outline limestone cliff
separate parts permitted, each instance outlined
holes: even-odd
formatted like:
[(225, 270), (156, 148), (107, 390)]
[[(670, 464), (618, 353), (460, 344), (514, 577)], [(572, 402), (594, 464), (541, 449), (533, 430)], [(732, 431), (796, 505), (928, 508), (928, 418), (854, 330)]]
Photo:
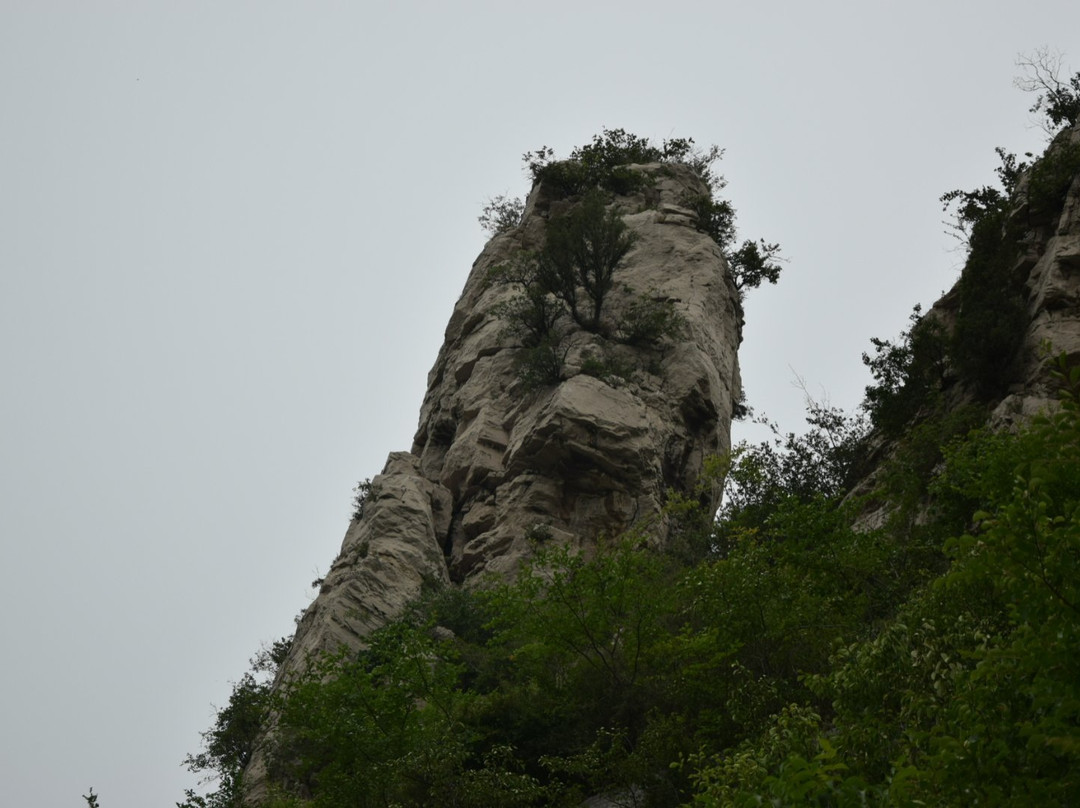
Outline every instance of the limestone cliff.
[[(397, 615), (427, 581), (473, 583), (486, 573), (509, 576), (529, 553), (530, 537), (584, 546), (658, 514), (668, 489), (691, 493), (707, 456), (728, 450), (731, 415), (740, 390), (737, 354), (742, 308), (717, 244), (695, 229), (693, 213), (679, 205), (686, 192), (706, 192), (696, 174), (682, 165), (658, 164), (638, 167), (656, 180), (646, 192), (612, 201), (635, 238), (634, 247), (616, 271), (610, 311), (615, 318), (643, 294), (673, 303), (686, 322), (678, 339), (650, 349), (614, 344), (576, 327), (569, 336), (562, 382), (530, 390), (516, 372), (517, 351), (499, 311), (514, 290), (491, 282), (491, 269), (542, 243), (548, 218), (560, 204), (541, 184), (533, 190), (520, 226), (491, 240), (475, 262), (446, 329), (444, 344), (431, 372), (412, 451), (393, 453), (373, 485), (361, 519), (352, 522), (317, 597), (300, 620), (288, 668), (299, 664), (310, 653), (358, 643), (369, 632)], [(614, 351), (632, 371), (603, 379), (580, 372), (590, 353), (602, 350)]]
[[(520, 349), (508, 331), (504, 312), (516, 291), (512, 284), (492, 283), (492, 270), (544, 245), (548, 221), (572, 205), (541, 183), (533, 188), (520, 225), (491, 239), (475, 262), (446, 329), (444, 344), (431, 371), (411, 452), (392, 453), (382, 473), (373, 480), (361, 517), (351, 523), (318, 595), (299, 621), (293, 645), (278, 677), (299, 670), (311, 654), (361, 645), (366, 634), (397, 616), (427, 582), (473, 586), (485, 575), (510, 576), (529, 554), (532, 541), (569, 543), (586, 551), (600, 537), (658, 517), (669, 488), (689, 495), (698, 483), (705, 457), (729, 450), (731, 414), (741, 392), (737, 356), (741, 325), (739, 296), (717, 243), (696, 229), (695, 215), (682, 205), (688, 194), (708, 194), (708, 189), (690, 167), (665, 163), (633, 167), (650, 178), (640, 192), (607, 201), (633, 236), (633, 247), (616, 267), (606, 315), (617, 323), (643, 299), (666, 304), (679, 316), (681, 327), (663, 340), (640, 348), (570, 325), (562, 340), (563, 367), (556, 384), (529, 385), (519, 374)], [(598, 354), (608, 357), (609, 371), (591, 375), (581, 372)], [(262, 761), (257, 757), (245, 780), (258, 791)], [(715, 509), (719, 490), (703, 494)], [(652, 531), (663, 542), (663, 525)]]
[[(1056, 400), (1057, 385), (1052, 378), (1054, 363), (1048, 360), (1047, 347), (1055, 357), (1064, 351), (1071, 362), (1080, 361), (1080, 174), (1069, 173), (1063, 180), (1067, 188), (1063, 202), (1042, 208), (1032, 203), (1030, 189), (1032, 177), (1030, 172), (1021, 178), (1015, 197), (1019, 201), (1010, 213), (1006, 229), (1015, 235), (1017, 258), (1010, 272), (1020, 282), (1018, 291), (1022, 304), (1023, 333), (1014, 355), (999, 357), (1009, 382), (1003, 396), (995, 397), (992, 418), (995, 423), (1007, 423), (1028, 418)], [(933, 305), (928, 314), (949, 329), (956, 321), (961, 303), (957, 285)], [(1080, 124), (1061, 132), (1048, 149), (1045, 160), (1052, 161), (1067, 151), (1080, 148)], [(971, 385), (952, 373), (949, 381), (956, 383), (955, 404), (974, 398)]]
[[(1002, 252), (1007, 254), (1010, 292), (995, 291), (1017, 307), (1015, 342), (1009, 350), (988, 356), (1000, 370), (1001, 385), (987, 396), (951, 356), (944, 360), (940, 379), (934, 379), (935, 392), (941, 394), (941, 402), (919, 410), (901, 433), (890, 437), (879, 433), (872, 436), (866, 475), (853, 489), (853, 496), (874, 490), (887, 460), (911, 428), (939, 405), (952, 412), (973, 404), (997, 427), (1011, 428), (1028, 420), (1037, 413), (1056, 406), (1059, 384), (1054, 377), (1057, 356), (1064, 353), (1072, 365), (1080, 363), (1080, 174), (1075, 169), (1080, 160), (1080, 123), (1059, 133), (1037, 165), (1056, 173), (1052, 185), (1064, 190), (1049, 203), (1039, 204), (1031, 183), (1040, 181), (1031, 167), (1019, 177), (1002, 230)], [(962, 278), (927, 311), (923, 321), (939, 328), (947, 344), (953, 338), (965, 307)], [(883, 502), (870, 509), (859, 522), (865, 527), (881, 525), (892, 508)]]
[[(1047, 362), (1045, 345), (1056, 355), (1065, 352), (1072, 363), (1080, 362), (1080, 173), (1071, 177), (1063, 206), (1044, 212), (1034, 210), (1029, 202), (1022, 203), (1012, 214), (1013, 221), (1025, 234), (1025, 250), (1017, 264), (1016, 271), (1025, 277), (1026, 307), (1028, 321), (1019, 355), (1014, 385), (995, 413), (1000, 420), (1019, 414), (1029, 416), (1056, 398), (1056, 385), (1049, 374), (1052, 368)], [(1050, 150), (1080, 149), (1080, 123), (1060, 133)]]

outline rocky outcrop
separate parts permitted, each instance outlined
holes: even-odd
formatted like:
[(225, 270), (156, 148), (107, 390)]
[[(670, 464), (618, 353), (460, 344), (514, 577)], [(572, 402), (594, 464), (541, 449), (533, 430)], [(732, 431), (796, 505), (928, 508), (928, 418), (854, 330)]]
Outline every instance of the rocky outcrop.
[[(1007, 229), (1014, 234), (1018, 245), (1018, 257), (1012, 269), (1013, 276), (1023, 280), (1021, 290), (1026, 316), (1026, 326), (1015, 357), (1002, 356), (999, 361), (1008, 368), (1009, 386), (1004, 396), (992, 403), (991, 421), (1002, 426), (1022, 422), (1057, 402), (1057, 384), (1052, 375), (1055, 368), (1052, 358), (1064, 352), (1072, 362), (1080, 361), (1080, 174), (1072, 175), (1063, 204), (1041, 211), (1031, 204), (1029, 190), (1032, 177), (1029, 173), (1021, 178), (1016, 194), (1020, 202), (1010, 213)], [(958, 284), (930, 307), (927, 316), (950, 331), (957, 318), (961, 304)], [(1048, 159), (1053, 160), (1066, 149), (1080, 149), (1080, 129), (1079, 125), (1061, 132), (1047, 150)], [(955, 407), (978, 399), (973, 389), (951, 372), (946, 382), (952, 383), (950, 404)]]
[[(497, 314), (515, 290), (489, 281), (492, 268), (542, 243), (546, 217), (559, 202), (545, 199), (543, 187), (533, 191), (522, 226), (493, 240), (476, 262), (447, 327), (445, 342), (431, 373), (413, 449), (425, 476), (448, 488), (454, 500), (454, 513), (444, 547), (452, 580), (471, 581), (486, 572), (508, 575), (529, 552), (529, 536), (538, 529), (561, 540), (587, 544), (601, 534), (616, 532), (659, 511), (668, 488), (689, 492), (698, 480), (704, 457), (728, 450), (731, 412), (740, 390), (737, 357), (741, 308), (716, 243), (695, 229), (692, 214), (677, 203), (687, 191), (705, 191), (691, 171), (680, 166), (655, 165), (641, 168), (656, 178), (651, 207), (644, 195), (616, 199), (637, 241), (617, 272), (610, 303), (614, 320), (644, 294), (651, 299), (673, 301), (686, 323), (681, 338), (657, 349), (634, 349), (577, 329), (568, 339), (565, 379), (555, 387), (530, 390), (515, 374), (516, 351), (508, 348), (506, 321)], [(633, 368), (624, 378), (599, 378), (579, 372), (589, 357), (613, 352), (612, 363)]]
[(445, 583), (449, 578), (440, 545), (449, 528), (453, 500), (446, 488), (421, 476), (417, 458), (407, 452), (392, 452), (381, 475), (376, 478), (364, 503), (363, 517), (352, 521), (344, 538), (341, 551), (322, 582), (319, 593), (300, 620), (290, 653), (294, 665), (316, 652), (337, 650), (340, 646), (355, 647), (359, 639), (399, 615), (408, 602), (418, 597), (425, 582)]
[[(1031, 172), (1021, 178), (1014, 198), (1021, 200), (1009, 214), (1005, 232), (1012, 233), (1018, 256), (1010, 274), (1017, 279), (1024, 309), (1022, 336), (1014, 355), (999, 357), (1009, 383), (1004, 393), (988, 401), (950, 365), (945, 368), (942, 389), (945, 409), (954, 410), (973, 404), (988, 407), (988, 423), (1000, 428), (1012, 428), (1057, 405), (1059, 384), (1055, 378), (1056, 358), (1064, 352), (1071, 365), (1080, 364), (1080, 173), (1064, 174), (1067, 187), (1064, 202), (1040, 211), (1030, 203)], [(896, 439), (879, 434), (873, 435), (867, 466), (872, 470), (852, 488), (851, 497), (859, 497), (877, 488), (882, 472), (896, 448)], [(928, 309), (926, 318), (940, 327), (945, 334), (952, 334), (962, 306), (959, 282)], [(1052, 161), (1069, 149), (1080, 149), (1080, 123), (1059, 133), (1046, 152)], [(882, 526), (894, 508), (887, 502), (878, 502), (861, 515), (857, 524), (863, 529)], [(1060, 165), (1076, 165), (1074, 159), (1060, 161)]]
[[(532, 385), (519, 372), (520, 352), (504, 314), (518, 291), (512, 284), (492, 282), (492, 270), (544, 245), (547, 221), (572, 205), (540, 184), (532, 190), (521, 225), (492, 239), (475, 262), (446, 329), (444, 343), (431, 372), (411, 452), (395, 452), (373, 482), (360, 519), (353, 521), (316, 599), (302, 616), (279, 678), (301, 669), (313, 653), (362, 646), (364, 636), (399, 615), (428, 582), (476, 586), (487, 576), (511, 577), (538, 541), (570, 543), (586, 552), (599, 540), (649, 519), (656, 542), (664, 543), (663, 521), (657, 519), (669, 489), (700, 496), (715, 510), (720, 492), (698, 487), (705, 457), (729, 450), (731, 415), (741, 392), (737, 355), (741, 326), (740, 299), (717, 243), (696, 229), (694, 214), (682, 204), (687, 195), (709, 193), (692, 169), (673, 163), (634, 167), (652, 179), (641, 192), (609, 201), (633, 235), (633, 247), (618, 265), (604, 310), (612, 325), (606, 338), (568, 322), (561, 341), (562, 369), (557, 383)], [(680, 316), (681, 327), (660, 342), (637, 347), (609, 337), (643, 300), (664, 304)], [(252, 802), (262, 796), (264, 761), (258, 753), (245, 776)]]
[[(995, 419), (1002, 421), (1028, 418), (1055, 400), (1057, 386), (1051, 375), (1054, 366), (1047, 361), (1047, 345), (1054, 356), (1065, 352), (1072, 364), (1080, 362), (1080, 173), (1072, 178), (1063, 206), (1048, 216), (1041, 216), (1026, 203), (1013, 212), (1013, 223), (1025, 230), (1027, 249), (1018, 262), (1017, 271), (1026, 274), (1027, 309), (1029, 323), (1024, 336), (1015, 383), (1009, 394), (995, 409)], [(1059, 135), (1050, 149), (1080, 148), (1080, 123)]]
[[(492, 270), (543, 244), (547, 218), (566, 203), (535, 187), (520, 226), (493, 239), (475, 262), (446, 329), (444, 343), (431, 372), (412, 451), (393, 453), (373, 485), (361, 519), (353, 521), (318, 595), (300, 621), (292, 655), (296, 663), (314, 651), (357, 645), (366, 634), (399, 614), (427, 582), (474, 584), (486, 574), (511, 576), (537, 540), (567, 542), (583, 547), (658, 514), (670, 489), (693, 492), (707, 456), (728, 451), (731, 414), (740, 391), (737, 356), (742, 308), (717, 244), (694, 228), (694, 215), (679, 204), (686, 194), (707, 191), (693, 172), (682, 165), (656, 164), (637, 168), (655, 180), (644, 192), (612, 201), (635, 238), (633, 248), (618, 267), (607, 305), (609, 319), (616, 323), (641, 297), (672, 302), (683, 321), (679, 334), (652, 347), (632, 347), (573, 326), (566, 337), (563, 377), (557, 384), (534, 386), (519, 377), (519, 354), (503, 313), (516, 288), (492, 282)], [(581, 372), (591, 357), (603, 354), (617, 371), (595, 376)], [(715, 508), (719, 491), (712, 491), (710, 505)]]

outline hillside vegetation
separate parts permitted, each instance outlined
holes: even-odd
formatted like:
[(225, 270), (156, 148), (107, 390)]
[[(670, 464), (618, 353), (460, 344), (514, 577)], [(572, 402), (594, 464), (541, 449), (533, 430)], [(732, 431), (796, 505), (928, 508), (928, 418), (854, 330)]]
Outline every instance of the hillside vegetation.
[[(1009, 213), (1022, 203), (1042, 217), (1060, 209), (1080, 166), (1075, 151), (1052, 149), (1028, 165), (1001, 151), (1000, 186), (947, 194), (970, 250), (960, 285), (961, 317), (949, 325), (919, 315), (895, 343), (879, 339), (867, 361), (875, 378), (860, 417), (810, 403), (807, 434), (739, 448), (712, 463), (712, 480), (725, 475), (725, 503), (715, 520), (693, 496), (672, 495), (663, 515), (668, 543), (659, 553), (652, 523), (609, 538), (588, 558), (537, 534), (535, 558), (516, 580), (473, 590), (433, 587), (404, 617), (371, 635), (366, 650), (313, 660), (308, 672), (271, 689), (271, 677), (289, 641), (268, 649), (240, 682), (189, 766), (218, 778), (210, 796), (189, 793), (181, 808), (240, 806), (243, 771), (270, 716), (276, 721), (270, 758), (271, 808), (337, 808), (345, 806), (573, 806), (602, 793), (616, 806), (863, 806), (1078, 805), (1080, 792), (1080, 369), (1056, 357), (1061, 406), (1014, 432), (993, 431), (983, 422), (1001, 392), (1024, 325), (1022, 286), (1012, 274), (1024, 234), (1009, 225)], [(648, 148), (647, 143), (619, 131), (606, 133), (567, 165), (540, 151), (534, 172), (552, 174), (576, 192), (629, 180), (617, 147)], [(871, 469), (871, 448), (888, 441), (870, 486), (848, 493)], [(1035, 105), (1053, 117), (1077, 97), (1066, 94)], [(762, 241), (757, 266), (767, 280), (774, 255)], [(958, 385), (971, 392), (961, 407), (947, 390)]]

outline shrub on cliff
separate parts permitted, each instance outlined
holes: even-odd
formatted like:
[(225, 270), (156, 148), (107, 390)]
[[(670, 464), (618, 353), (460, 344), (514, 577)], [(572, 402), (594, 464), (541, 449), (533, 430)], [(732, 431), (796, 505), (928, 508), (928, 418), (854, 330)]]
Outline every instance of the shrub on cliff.
[(934, 409), (934, 398), (948, 370), (985, 401), (1003, 395), (1015, 370), (1014, 362), (1028, 324), (1025, 278), (1017, 263), (1033, 230), (1054, 222), (1061, 212), (1068, 191), (1080, 171), (1080, 147), (1064, 140), (1058, 130), (1080, 115), (1080, 72), (1067, 82), (1059, 79), (1060, 59), (1043, 50), (1020, 61), (1027, 74), (1016, 81), (1019, 87), (1039, 94), (1031, 111), (1040, 114), (1044, 130), (1058, 135), (1038, 158), (1025, 162), (1000, 147), (995, 150), (999, 160), (996, 183), (971, 190), (951, 190), (940, 197), (945, 210), (952, 212), (951, 232), (963, 241), (968, 253), (956, 290), (955, 321), (947, 331), (940, 323), (915, 316), (897, 343), (874, 338), (875, 355), (862, 357), (874, 376), (875, 383), (867, 388), (864, 406), (876, 426), (887, 434), (896, 435), (921, 411), (924, 415)]
[(538, 258), (538, 278), (543, 287), (563, 303), (572, 319), (585, 330), (596, 333), (602, 330), (603, 305), (614, 284), (614, 273), (634, 244), (635, 238), (616, 210), (606, 206), (606, 194), (594, 188), (586, 193), (581, 201), (565, 215), (553, 218), (548, 223), (545, 244)]
[(178, 804), (178, 808), (238, 808), (242, 805), (244, 789), (243, 774), (254, 753), (255, 746), (265, 729), (270, 710), (271, 688), (273, 677), (288, 653), (292, 638), (285, 637), (262, 649), (251, 661), (251, 668), (233, 687), (228, 704), (217, 712), (213, 726), (202, 734), (202, 751), (186, 757), (184, 764), (193, 773), (209, 772), (217, 784), (216, 790), (206, 797), (196, 795), (193, 790), (187, 790), (185, 802)]
[(546, 146), (525, 154), (523, 160), (534, 182), (541, 182), (560, 197), (576, 196), (594, 188), (600, 188), (618, 195), (627, 195), (641, 190), (653, 181), (629, 165), (662, 162), (682, 163), (691, 167), (705, 183), (707, 192), (687, 194), (681, 202), (696, 213), (698, 229), (707, 234), (721, 247), (737, 288), (741, 291), (759, 286), (763, 282), (776, 283), (782, 270), (779, 245), (761, 240), (746, 240), (736, 246), (735, 210), (731, 203), (716, 196), (726, 185), (726, 180), (712, 168), (724, 152), (714, 145), (706, 149), (698, 149), (692, 138), (678, 138), (664, 141), (657, 147), (647, 139), (619, 129), (604, 129), (591, 143), (574, 149), (566, 160), (554, 160), (554, 150)]
[(719, 157), (721, 151), (715, 146), (703, 151), (696, 150), (692, 139), (680, 138), (664, 141), (658, 148), (647, 139), (619, 129), (605, 129), (588, 144), (575, 148), (567, 160), (555, 160), (553, 148), (545, 146), (523, 155), (523, 161), (534, 182), (543, 182), (560, 196), (572, 196), (597, 187), (622, 196), (642, 189), (651, 182), (646, 176), (629, 168), (630, 165), (660, 162), (687, 162), (708, 182), (714, 177), (710, 168), (713, 161)]
[(510, 198), (505, 195), (498, 195), (486, 203), (478, 220), (486, 233), (492, 237), (508, 232), (520, 224), (524, 211), (524, 201), (518, 197)]
[[(606, 194), (598, 188), (593, 188), (567, 212), (549, 221), (544, 247), (538, 253), (523, 253), (515, 261), (495, 268), (491, 274), (492, 282), (513, 285), (520, 291), (495, 311), (506, 323), (508, 333), (519, 341), (518, 375), (530, 387), (556, 383), (562, 378), (563, 366), (569, 349), (567, 324), (571, 322), (588, 332), (607, 337), (611, 329), (605, 318), (605, 303), (614, 285), (615, 273), (636, 239), (615, 208), (608, 208)], [(655, 330), (673, 319), (643, 327)]]
[[(635, 193), (655, 181), (647, 174), (629, 167), (635, 163), (678, 162), (690, 166), (704, 182), (708, 192), (681, 200), (697, 213), (698, 228), (712, 237), (721, 248), (739, 294), (766, 281), (776, 284), (781, 270), (778, 245), (747, 240), (736, 248), (735, 212), (730, 202), (713, 198), (726, 182), (711, 168), (722, 153), (718, 146), (699, 151), (691, 138), (666, 140), (659, 146), (621, 129), (606, 129), (589, 144), (574, 149), (568, 159), (555, 161), (553, 150), (545, 146), (523, 156), (531, 177), (560, 196), (569, 198), (570, 209), (549, 219), (542, 249), (524, 253), (492, 273), (493, 281), (517, 285), (521, 293), (497, 312), (520, 343), (519, 376), (532, 387), (556, 383), (564, 377), (562, 365), (569, 351), (567, 324), (572, 323), (586, 331), (636, 347), (654, 349), (681, 333), (683, 321), (671, 302), (640, 297), (612, 323), (605, 318), (605, 302), (614, 286), (615, 273), (635, 241), (616, 210), (607, 206), (611, 195)], [(494, 232), (502, 231), (500, 210), (508, 205), (502, 196), (488, 206), (480, 219)], [(605, 377), (610, 375), (590, 366), (590, 371)], [(516, 211), (506, 221), (518, 222)]]

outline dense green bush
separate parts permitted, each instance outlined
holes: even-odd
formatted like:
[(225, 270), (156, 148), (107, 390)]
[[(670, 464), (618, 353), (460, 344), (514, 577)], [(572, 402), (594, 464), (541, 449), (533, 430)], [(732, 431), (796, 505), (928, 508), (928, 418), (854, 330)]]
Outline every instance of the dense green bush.
[(1013, 360), (1022, 340), (1028, 322), (1023, 275), (1017, 271), (1017, 260), (1020, 250), (1016, 237), (1006, 227), (1008, 213), (1004, 199), (999, 207), (986, 209), (972, 224), (968, 257), (957, 286), (958, 308), (949, 346), (949, 355), (961, 377), (969, 381), (981, 396), (988, 398), (1002, 393), (1015, 370)]
[(678, 311), (673, 300), (664, 298), (659, 298), (654, 294), (642, 294), (626, 307), (615, 327), (614, 337), (619, 342), (639, 348), (656, 348), (666, 339), (674, 339), (683, 335), (686, 328), (686, 319)]
[(846, 492), (863, 471), (862, 463), (867, 426), (863, 419), (847, 415), (837, 408), (808, 400), (806, 421), (811, 429), (800, 435), (790, 432), (783, 436), (778, 427), (765, 419), (760, 419), (773, 433), (773, 438), (753, 445), (742, 443), (731, 452), (724, 482), (724, 501), (719, 514), (719, 523), (724, 532), (759, 529), (786, 500), (807, 503), (818, 497), (836, 498)]

